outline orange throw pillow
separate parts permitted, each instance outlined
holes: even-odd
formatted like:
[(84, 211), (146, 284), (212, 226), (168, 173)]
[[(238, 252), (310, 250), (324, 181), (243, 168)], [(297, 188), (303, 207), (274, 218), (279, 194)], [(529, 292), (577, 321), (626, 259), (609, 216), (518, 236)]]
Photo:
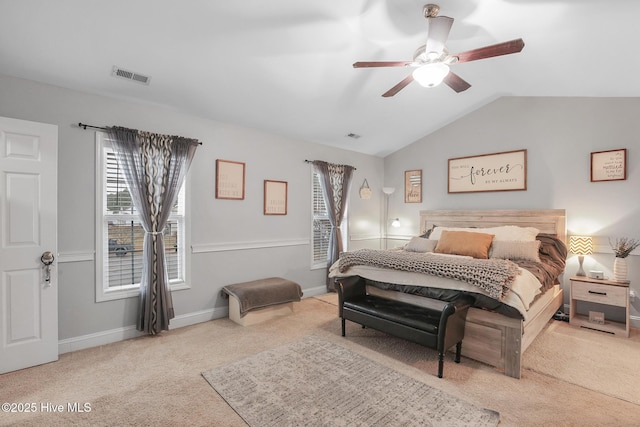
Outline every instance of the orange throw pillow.
[(489, 250), (495, 235), (489, 234), (472, 232), (458, 231), (451, 231), (443, 230), (434, 252), (438, 253), (460, 255), (470, 256), (481, 259), (487, 259)]

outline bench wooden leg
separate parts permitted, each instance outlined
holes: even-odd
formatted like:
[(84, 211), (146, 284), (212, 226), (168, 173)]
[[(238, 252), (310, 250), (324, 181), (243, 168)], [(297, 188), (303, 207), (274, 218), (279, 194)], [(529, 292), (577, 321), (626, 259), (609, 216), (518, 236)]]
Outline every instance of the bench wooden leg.
[(456, 352), (455, 361), (456, 363), (460, 363), (461, 351), (462, 341), (461, 341), (456, 344)]

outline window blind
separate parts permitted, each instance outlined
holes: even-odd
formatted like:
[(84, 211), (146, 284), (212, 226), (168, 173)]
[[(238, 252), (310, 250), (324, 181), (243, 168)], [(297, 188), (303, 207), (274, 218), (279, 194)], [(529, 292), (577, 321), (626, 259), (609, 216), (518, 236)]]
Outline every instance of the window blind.
[(331, 226), (328, 215), (328, 211), (323, 196), (318, 173), (313, 173), (313, 263), (319, 263), (326, 262), (328, 258), (329, 241)]

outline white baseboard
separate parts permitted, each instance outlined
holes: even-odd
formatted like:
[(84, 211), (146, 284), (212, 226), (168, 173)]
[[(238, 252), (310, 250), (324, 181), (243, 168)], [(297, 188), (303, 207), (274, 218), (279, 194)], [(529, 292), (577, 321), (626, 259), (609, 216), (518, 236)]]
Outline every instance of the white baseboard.
[[(58, 352), (61, 354), (112, 343), (142, 336), (145, 335), (137, 330), (135, 325), (123, 327), (77, 337), (65, 339), (58, 342)], [(171, 320), (170, 329), (174, 329), (228, 316), (228, 306), (221, 308), (217, 308), (176, 316)]]
[[(134, 324), (129, 326), (81, 336), (66, 339), (58, 341), (58, 353), (61, 354), (104, 345), (142, 336), (145, 335), (137, 330)], [(220, 318), (228, 317), (229, 312), (227, 307), (220, 307), (176, 316), (171, 320), (170, 329), (175, 329), (200, 323)], [(325, 286), (320, 286), (309, 289), (305, 289), (303, 298), (311, 297), (327, 293)]]
[(313, 297), (319, 295), (321, 295), (327, 293), (327, 291), (326, 286), (322, 285), (324, 286), (320, 286), (308, 289), (304, 289), (303, 292), (304, 293), (303, 298)]
[(192, 313), (176, 316), (171, 321), (170, 329), (175, 329), (220, 318), (228, 317), (228, 308), (226, 305), (225, 307), (210, 309)]
[(65, 339), (58, 342), (58, 353), (62, 354), (88, 348), (95, 347), (129, 339), (138, 337), (142, 335), (139, 331), (137, 331), (135, 326), (129, 326), (127, 327), (119, 328), (87, 335)]

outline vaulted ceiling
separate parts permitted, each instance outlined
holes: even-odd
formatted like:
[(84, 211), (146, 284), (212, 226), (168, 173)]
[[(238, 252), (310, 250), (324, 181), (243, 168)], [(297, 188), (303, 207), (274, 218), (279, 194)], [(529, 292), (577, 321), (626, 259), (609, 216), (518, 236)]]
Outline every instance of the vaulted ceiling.
[[(640, 97), (640, 55), (636, 54), (640, 37), (640, 1), (634, 0), (607, 2), (588, 0), (440, 0), (440, 15), (455, 18), (446, 46), (451, 54), (518, 38), (524, 39), (525, 47), (521, 53), (454, 65), (451, 69), (473, 86), (460, 94), (443, 85), (427, 89), (413, 82), (395, 96), (383, 99), (382, 94), (412, 72), (407, 68), (353, 69), (354, 61), (412, 60), (415, 49), (425, 43), (427, 25), (422, 13), (425, 0), (271, 0), (267, 1), (161, 0), (0, 0), (0, 73), (92, 93), (172, 108), (186, 113), (245, 126), (293, 138), (384, 157), (501, 96)], [(113, 66), (151, 77), (149, 86), (111, 76)], [(361, 135), (358, 139), (346, 136), (351, 133)]]

